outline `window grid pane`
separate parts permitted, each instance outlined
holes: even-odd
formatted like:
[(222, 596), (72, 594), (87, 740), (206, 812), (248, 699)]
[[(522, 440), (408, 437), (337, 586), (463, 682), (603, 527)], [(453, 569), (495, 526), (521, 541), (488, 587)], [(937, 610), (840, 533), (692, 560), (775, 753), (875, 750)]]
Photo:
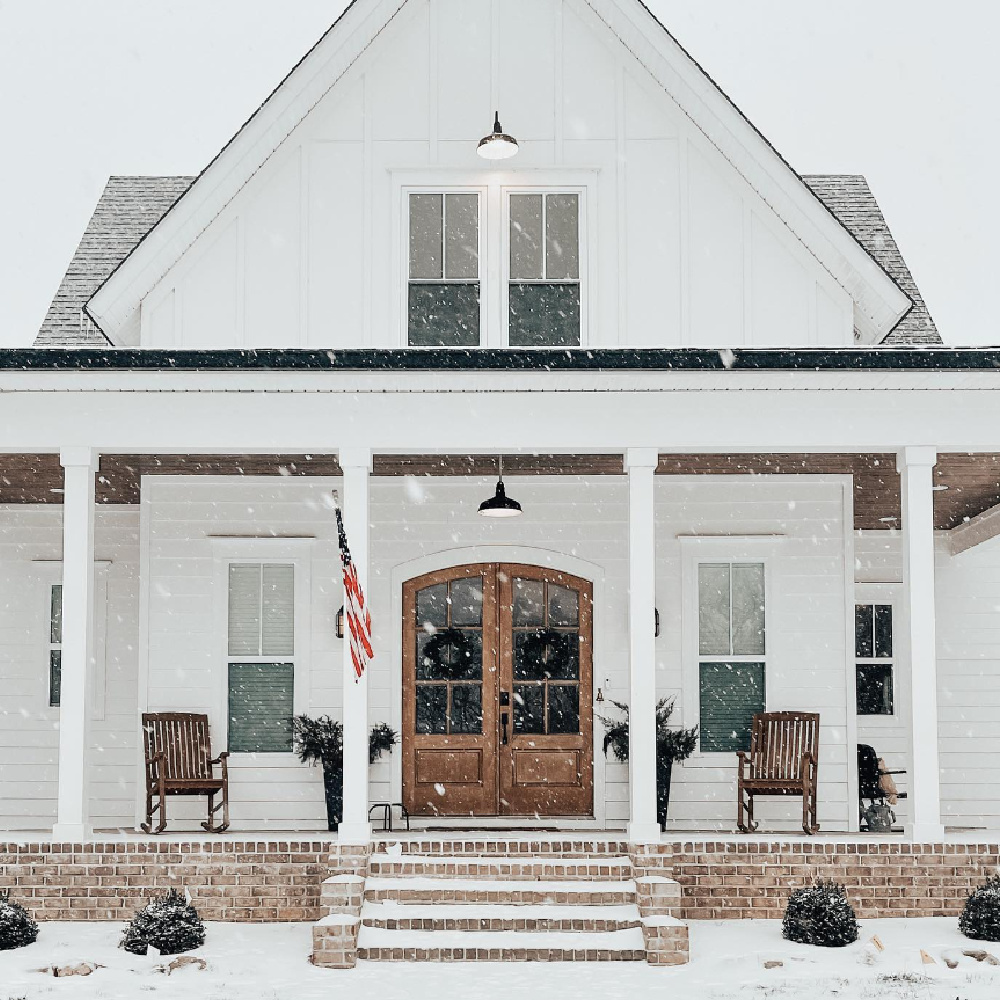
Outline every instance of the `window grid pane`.
[(229, 571), (228, 617), (228, 647), (230, 656), (260, 656), (261, 594), (262, 564), (230, 564)]
[(294, 656), (294, 566), (285, 564), (265, 564), (263, 568), (261, 617), (262, 628), (261, 656)]
[(702, 563), (698, 569), (699, 633), (699, 651), (702, 656), (730, 655), (732, 651), (731, 636), (731, 569), (729, 564)]
[(749, 749), (752, 716), (765, 710), (765, 663), (729, 662), (702, 662), (700, 666), (700, 745), (702, 752), (732, 752)]
[(543, 200), (541, 194), (511, 194), (510, 199), (510, 274), (511, 280), (540, 280), (544, 278), (543, 248)]
[(291, 663), (230, 663), (228, 700), (229, 720), (228, 749), (235, 753), (289, 752), (292, 747), (292, 730), (294, 669)]
[(546, 197), (546, 244), (545, 277), (550, 280), (579, 280), (579, 196), (575, 194), (551, 194)]
[(731, 569), (732, 605), (732, 655), (737, 656), (759, 656), (765, 653), (764, 569), (761, 563), (748, 564), (733, 564)]
[(62, 641), (62, 584), (55, 584), (51, 586), (50, 603), (50, 644), (56, 645), (60, 645)]
[(444, 275), (443, 269), (444, 201), (442, 194), (410, 194), (409, 207), (410, 279), (442, 279)]
[(49, 703), (50, 707), (59, 707), (61, 703), (61, 649), (50, 649), (49, 672)]
[(479, 235), (478, 194), (447, 194), (445, 198), (444, 232), (445, 236), (445, 263), (444, 276), (446, 280), (479, 280)]

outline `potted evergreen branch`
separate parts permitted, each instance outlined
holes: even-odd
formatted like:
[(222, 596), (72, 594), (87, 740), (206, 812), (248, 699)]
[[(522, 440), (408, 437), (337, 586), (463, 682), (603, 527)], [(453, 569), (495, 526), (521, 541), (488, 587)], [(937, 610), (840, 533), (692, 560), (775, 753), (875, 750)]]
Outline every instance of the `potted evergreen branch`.
[[(323, 769), (325, 798), (329, 831), (338, 830), (343, 814), (343, 724), (327, 715), (314, 718), (303, 714), (293, 717), (293, 747), (299, 759), (305, 763), (321, 765)], [(373, 763), (381, 757), (383, 753), (390, 752), (397, 741), (397, 734), (387, 723), (380, 723), (372, 728), (369, 735), (369, 762)]]
[[(658, 701), (656, 708), (656, 763), (657, 785), (657, 818), (662, 830), (665, 826), (668, 808), (673, 763), (687, 760), (697, 747), (698, 727), (687, 729), (672, 727), (669, 722), (674, 709), (674, 699), (663, 698)], [(623, 703), (612, 701), (613, 705), (623, 713), (621, 718), (598, 717), (605, 728), (603, 748), (606, 756), (610, 748), (616, 760), (627, 762), (629, 758), (629, 707)]]

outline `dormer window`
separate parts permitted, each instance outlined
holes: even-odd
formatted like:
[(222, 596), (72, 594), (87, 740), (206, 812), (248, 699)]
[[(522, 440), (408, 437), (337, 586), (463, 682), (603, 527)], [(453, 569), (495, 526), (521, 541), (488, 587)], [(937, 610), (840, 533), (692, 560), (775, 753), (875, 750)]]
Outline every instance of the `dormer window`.
[(410, 346), (431, 347), (475, 347), (481, 345), (480, 264), (480, 198), (478, 192), (410, 193), (409, 198), (409, 239), (408, 342)]
[(515, 187), (491, 180), (487, 185), (447, 190), (404, 189), (406, 277), (402, 342), (411, 347), (451, 348), (494, 347), (574, 347), (585, 343), (586, 291), (583, 231), (584, 189), (566, 189)]

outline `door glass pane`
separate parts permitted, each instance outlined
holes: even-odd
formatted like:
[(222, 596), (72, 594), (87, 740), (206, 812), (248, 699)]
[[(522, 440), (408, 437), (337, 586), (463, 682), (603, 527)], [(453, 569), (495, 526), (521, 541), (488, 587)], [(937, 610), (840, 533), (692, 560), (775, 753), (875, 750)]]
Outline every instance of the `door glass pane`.
[(474, 347), (480, 344), (480, 287), (477, 282), (457, 284), (427, 284), (411, 283), (409, 287), (408, 339), (410, 346), (431, 347)]
[(461, 684), (451, 686), (452, 706), (450, 725), (450, 732), (454, 734), (481, 734), (483, 721), (482, 710), (482, 689), (480, 684)]
[(483, 602), (483, 580), (481, 576), (472, 578), (456, 580), (451, 583), (451, 621), (454, 626), (481, 626), (482, 622)]
[(871, 605), (857, 604), (855, 610), (855, 655), (859, 658), (872, 658), (874, 649), (873, 616), (873, 609)]
[(765, 648), (764, 564), (733, 564), (732, 569), (732, 613), (733, 655), (742, 656), (764, 655)]
[(542, 219), (542, 196), (538, 194), (519, 194), (510, 196), (510, 276), (512, 280), (543, 279)]
[(549, 625), (555, 627), (577, 627), (579, 622), (579, 593), (574, 589), (553, 584), (548, 586), (549, 602)]
[(546, 205), (546, 278), (556, 280), (579, 279), (579, 196), (575, 194), (552, 194), (547, 196)]
[(893, 654), (892, 633), (892, 605), (875, 605), (874, 610), (874, 657), (879, 658), (891, 658)]
[(439, 279), (443, 278), (442, 261), (443, 223), (443, 196), (439, 194), (411, 194), (409, 199), (410, 275), (411, 279)]
[(441, 583), (421, 589), (416, 594), (416, 620), (418, 626), (442, 628), (448, 624), (447, 617), (447, 584)]
[(545, 624), (545, 616), (544, 583), (540, 581), (516, 578), (513, 582), (513, 626), (518, 627), (540, 626)]
[(575, 685), (548, 685), (548, 733), (553, 734), (579, 733), (579, 688)]
[(448, 686), (443, 684), (435, 685), (427, 685), (417, 684), (416, 689), (416, 702), (415, 725), (416, 733), (421, 735), (446, 734), (447, 728)]
[(540, 685), (519, 685), (514, 687), (513, 698), (513, 728), (516, 733), (540, 734), (545, 732), (545, 687)]
[(731, 651), (730, 642), (730, 568), (728, 564), (714, 564), (706, 563), (699, 566), (699, 650), (701, 655), (729, 655)]
[(514, 347), (579, 346), (581, 335), (580, 284), (512, 283), (509, 287), (509, 315), (508, 336), (509, 344)]
[(477, 279), (479, 275), (479, 226), (477, 194), (447, 194), (445, 200), (446, 204), (445, 231), (445, 278), (450, 279)]
[(477, 680), (482, 678), (482, 634), (478, 631), (449, 628), (431, 633), (422, 632), (417, 635), (416, 652), (416, 675), (418, 680), (435, 680), (446, 681)]

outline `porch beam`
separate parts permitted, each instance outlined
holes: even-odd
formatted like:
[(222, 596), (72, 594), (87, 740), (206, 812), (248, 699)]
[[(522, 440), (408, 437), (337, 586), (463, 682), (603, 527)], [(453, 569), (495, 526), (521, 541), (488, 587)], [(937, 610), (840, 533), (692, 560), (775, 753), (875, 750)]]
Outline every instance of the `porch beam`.
[(912, 763), (911, 788), (912, 816), (910, 834), (913, 840), (923, 842), (941, 839), (944, 832), (941, 815), (938, 734), (936, 646), (934, 511), (933, 474), (938, 452), (932, 447), (904, 447), (898, 454), (897, 466), (901, 477), (904, 596), (911, 663), (910, 676)]
[[(367, 845), (371, 838), (371, 827), (368, 817), (368, 671), (356, 680), (351, 654), (349, 635), (346, 627), (343, 642), (343, 815), (339, 830), (339, 842), (352, 845)], [(370, 475), (372, 471), (372, 452), (370, 448), (353, 447), (340, 449), (339, 462), (343, 475), (341, 498), (345, 528), (353, 562), (363, 591), (368, 595), (368, 580), (370, 521)]]
[(652, 448), (627, 449), (625, 460), (629, 486), (629, 589), (629, 654), (630, 672), (629, 753), (630, 817), (628, 836), (630, 843), (650, 843), (659, 841), (660, 831), (656, 815), (656, 734), (655, 715), (656, 693), (655, 660), (655, 475), (659, 454)]
[(100, 457), (93, 448), (73, 447), (61, 450), (60, 460), (64, 473), (61, 689), (59, 727), (57, 823), (53, 827), (54, 840), (79, 841), (91, 833), (89, 810), (88, 765), (92, 653), (93, 649), (95, 477)]
[(947, 538), (949, 549), (952, 555), (957, 555), (993, 539), (1000, 535), (1000, 504), (997, 504), (948, 531)]

